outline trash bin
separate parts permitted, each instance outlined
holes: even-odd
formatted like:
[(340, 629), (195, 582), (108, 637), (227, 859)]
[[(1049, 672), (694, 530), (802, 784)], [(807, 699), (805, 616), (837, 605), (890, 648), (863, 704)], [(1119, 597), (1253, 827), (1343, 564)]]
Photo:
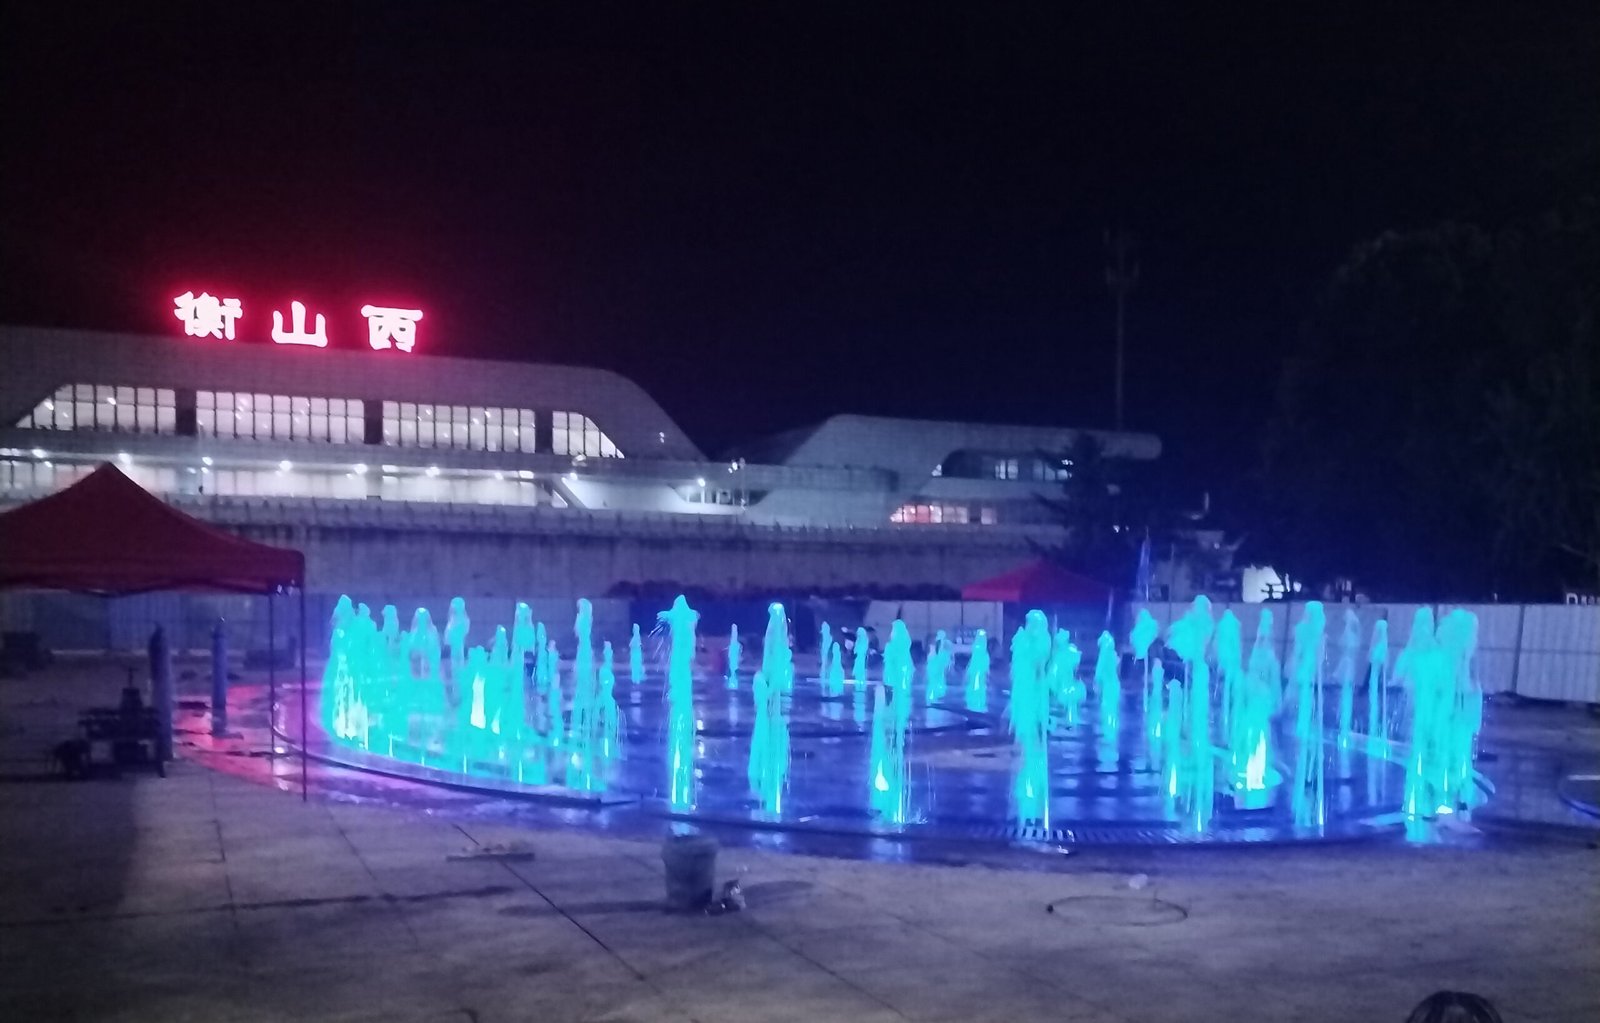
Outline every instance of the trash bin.
[(714, 838), (702, 835), (676, 835), (668, 838), (662, 845), (661, 855), (665, 870), (665, 883), (668, 909), (691, 910), (702, 909), (712, 901), (715, 887), (715, 875), (718, 844)]

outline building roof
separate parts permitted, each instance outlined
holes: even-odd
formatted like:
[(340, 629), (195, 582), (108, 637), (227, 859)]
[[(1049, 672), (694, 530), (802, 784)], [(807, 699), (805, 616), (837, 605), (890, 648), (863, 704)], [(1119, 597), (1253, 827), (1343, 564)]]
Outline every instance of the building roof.
[(627, 456), (704, 461), (703, 453), (645, 390), (615, 372), (594, 368), (383, 352), (39, 328), (0, 327), (0, 423), (14, 423), (62, 384), (87, 383), (166, 388), (189, 388), (459, 405), (562, 410), (584, 414), (595, 421)]
[(840, 414), (813, 425), (786, 432), (758, 442), (739, 452), (754, 460), (768, 460), (792, 466), (851, 465), (888, 469), (915, 477), (925, 477), (955, 451), (970, 450), (1012, 454), (1035, 452), (1054, 454), (1066, 450), (1078, 437), (1087, 434), (1100, 440), (1108, 457), (1154, 459), (1160, 455), (1160, 440), (1152, 434), (1062, 427), (1046, 427)]

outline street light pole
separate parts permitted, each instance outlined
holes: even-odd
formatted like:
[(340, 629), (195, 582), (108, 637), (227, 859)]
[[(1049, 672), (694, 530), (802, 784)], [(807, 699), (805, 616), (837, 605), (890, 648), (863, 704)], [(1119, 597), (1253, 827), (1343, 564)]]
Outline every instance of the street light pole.
[(1127, 299), (1138, 281), (1139, 267), (1136, 261), (1130, 264), (1129, 259), (1135, 241), (1124, 231), (1119, 229), (1106, 234), (1108, 257), (1106, 280), (1115, 301), (1115, 428), (1120, 431), (1124, 426), (1125, 400), (1125, 309)]

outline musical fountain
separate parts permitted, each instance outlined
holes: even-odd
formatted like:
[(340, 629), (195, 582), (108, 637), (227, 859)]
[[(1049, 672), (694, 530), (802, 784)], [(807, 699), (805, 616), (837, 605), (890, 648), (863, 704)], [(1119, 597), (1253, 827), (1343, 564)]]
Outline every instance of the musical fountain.
[(740, 688), (741, 643), (733, 628), (723, 664), (699, 664), (696, 613), (681, 596), (660, 617), (666, 664), (646, 664), (638, 625), (617, 637), (627, 642), (630, 686), (618, 698), (611, 641), (597, 638), (593, 606), (579, 599), (566, 652), (523, 603), (514, 606), (511, 624), (476, 633), (464, 600), (452, 600), (442, 634), (422, 607), (404, 630), (394, 606), (383, 607), (379, 626), (367, 606), (342, 597), (335, 608), (310, 752), (347, 765), (509, 796), (779, 830), (819, 830), (896, 838), (941, 837), (1018, 843), (1307, 841), (1416, 831), (1415, 822), (1470, 810), (1483, 796), (1472, 766), (1484, 707), (1473, 669), (1478, 623), (1468, 611), (1418, 612), (1399, 656), (1389, 663), (1389, 623), (1379, 618), (1365, 632), (1351, 609), (1342, 611), (1332, 652), (1324, 606), (1308, 601), (1291, 630), (1282, 662), (1270, 607), (1254, 614), (1254, 642), (1245, 656), (1242, 619), (1231, 607), (1217, 617), (1203, 596), (1161, 627), (1151, 608), (1138, 608), (1123, 646), (1109, 630), (1099, 634), (1093, 668), (1081, 679), (1082, 652), (1041, 610), (1026, 613), (997, 671), (981, 631), (962, 665), (948, 635), (930, 635), (920, 672), (906, 625), (895, 620), (873, 675), (866, 628), (856, 629), (851, 671), (826, 625), (814, 660), (798, 663), (786, 608), (772, 603), (750, 687)]

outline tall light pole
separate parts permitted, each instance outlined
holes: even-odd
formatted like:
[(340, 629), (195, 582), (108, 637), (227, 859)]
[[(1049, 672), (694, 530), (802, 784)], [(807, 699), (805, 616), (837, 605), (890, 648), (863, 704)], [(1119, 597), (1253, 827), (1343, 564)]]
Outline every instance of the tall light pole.
[(1128, 296), (1136, 285), (1139, 275), (1138, 263), (1130, 258), (1136, 242), (1121, 228), (1106, 232), (1106, 245), (1108, 252), (1106, 280), (1115, 302), (1115, 428), (1120, 431), (1124, 426), (1125, 396), (1125, 309)]

